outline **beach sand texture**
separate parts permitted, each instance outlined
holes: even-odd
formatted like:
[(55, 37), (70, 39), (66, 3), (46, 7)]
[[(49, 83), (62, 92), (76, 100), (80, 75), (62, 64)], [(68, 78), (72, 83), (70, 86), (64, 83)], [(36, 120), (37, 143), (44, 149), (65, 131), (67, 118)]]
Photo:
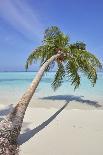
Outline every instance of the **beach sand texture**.
[[(61, 103), (59, 107), (54, 107), (48, 106), (47, 108), (41, 104), (41, 108), (40, 103), (38, 107), (34, 105), (34, 107), (30, 107), (28, 108), (25, 116), (21, 134), (18, 139), (18, 141), (20, 145), (20, 155), (70, 155), (103, 155), (103, 120), (103, 110), (91, 109), (90, 110), (86, 109), (68, 109), (68, 103)], [(0, 106), (1, 111), (0, 112), (0, 116), (4, 116), (9, 112), (12, 107), (13, 106), (4, 107), (4, 105)], [(89, 107), (91, 105), (87, 105), (89, 109)], [(55, 101), (51, 101), (53, 102), (52, 105)]]

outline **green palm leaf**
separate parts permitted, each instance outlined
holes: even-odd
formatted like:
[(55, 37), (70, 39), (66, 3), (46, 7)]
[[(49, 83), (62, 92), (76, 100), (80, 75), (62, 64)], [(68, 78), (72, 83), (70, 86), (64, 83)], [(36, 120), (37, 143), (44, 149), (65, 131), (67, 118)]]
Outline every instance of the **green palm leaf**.
[(83, 72), (87, 77), (89, 79), (93, 86), (96, 82), (97, 78), (97, 71), (103, 67), (98, 59), (98, 58), (86, 50), (86, 44), (80, 41), (72, 44), (69, 43), (69, 37), (62, 32), (61, 31), (58, 27), (54, 26), (51, 27), (46, 29), (44, 33), (43, 44), (34, 50), (33, 51), (29, 56), (26, 63), (26, 70), (32, 63), (36, 63), (39, 60), (41, 66), (50, 58), (58, 53), (61, 53), (61, 55), (54, 61), (49, 64), (45, 70), (46, 72), (49, 71), (57, 64), (57, 69), (54, 80), (52, 84), (53, 89), (55, 90), (59, 87), (60, 87), (66, 74), (68, 77), (69, 83), (70, 81), (73, 86), (74, 84), (74, 89), (78, 88), (79, 87), (81, 78), (80, 77), (79, 72)]
[(78, 63), (74, 60), (76, 59), (72, 58), (69, 60), (68, 61), (66, 65), (66, 69), (68, 77), (72, 85), (74, 85), (74, 89), (78, 88), (80, 84), (80, 77), (78, 73), (79, 68)]
[(58, 87), (60, 87), (63, 81), (63, 79), (65, 76), (65, 71), (64, 67), (62, 63), (58, 63), (58, 69), (55, 75), (54, 82), (53, 80), (52, 86), (55, 91)]

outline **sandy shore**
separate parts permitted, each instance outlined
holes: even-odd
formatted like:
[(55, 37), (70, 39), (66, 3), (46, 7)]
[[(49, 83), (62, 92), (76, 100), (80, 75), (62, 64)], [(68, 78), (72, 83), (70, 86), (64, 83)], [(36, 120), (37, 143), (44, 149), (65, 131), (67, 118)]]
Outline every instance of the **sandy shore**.
[[(70, 155), (103, 155), (103, 110), (97, 110), (96, 108), (92, 109), (75, 109), (76, 108), (71, 109), (67, 108), (70, 106), (68, 104), (61, 102), (63, 103), (57, 103), (60, 105), (57, 107), (52, 107), (48, 105), (48, 107), (44, 106), (45, 107), (38, 105), (40, 106), (29, 107), (27, 110), (24, 120), (22, 131), (18, 141), (20, 145), (20, 155)], [(7, 108), (2, 105), (0, 105), (0, 117), (1, 117), (5, 116), (12, 107), (12, 106), (7, 107)], [(75, 106), (78, 103), (74, 103)], [(52, 104), (54, 103), (52, 100)], [(46, 104), (45, 102), (44, 105)], [(89, 108), (90, 104), (88, 107)]]

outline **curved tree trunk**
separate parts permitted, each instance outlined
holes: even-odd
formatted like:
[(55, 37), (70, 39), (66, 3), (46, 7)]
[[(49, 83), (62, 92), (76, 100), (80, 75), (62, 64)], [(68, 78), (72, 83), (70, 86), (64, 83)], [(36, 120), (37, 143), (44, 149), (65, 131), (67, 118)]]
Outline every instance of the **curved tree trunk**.
[(46, 69), (52, 61), (53, 61), (61, 55), (59, 52), (58, 54), (53, 56), (44, 63), (36, 75), (35, 79), (32, 82), (30, 86), (26, 92), (24, 94), (16, 106), (13, 110), (4, 120), (0, 122), (0, 155), (16, 155), (18, 154), (17, 145), (17, 140), (18, 136), (20, 133), (21, 128), (23, 120), (25, 113), (25, 112), (32, 97), (42, 77)]

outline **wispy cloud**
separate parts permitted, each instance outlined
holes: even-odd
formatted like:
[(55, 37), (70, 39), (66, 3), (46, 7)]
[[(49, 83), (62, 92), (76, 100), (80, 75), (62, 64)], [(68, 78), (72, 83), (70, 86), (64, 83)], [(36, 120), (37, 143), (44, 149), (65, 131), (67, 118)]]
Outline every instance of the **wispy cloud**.
[(35, 37), (40, 39), (41, 37), (41, 36), (43, 29), (44, 26), (43, 25), (40, 21), (40, 20), (37, 14), (34, 9), (31, 8), (30, 5), (28, 5), (25, 1), (17, 0), (1, 0), (0, 3), (0, 17), (13, 27), (14, 29), (23, 35), (28, 39), (32, 39), (31, 40), (35, 38)]

